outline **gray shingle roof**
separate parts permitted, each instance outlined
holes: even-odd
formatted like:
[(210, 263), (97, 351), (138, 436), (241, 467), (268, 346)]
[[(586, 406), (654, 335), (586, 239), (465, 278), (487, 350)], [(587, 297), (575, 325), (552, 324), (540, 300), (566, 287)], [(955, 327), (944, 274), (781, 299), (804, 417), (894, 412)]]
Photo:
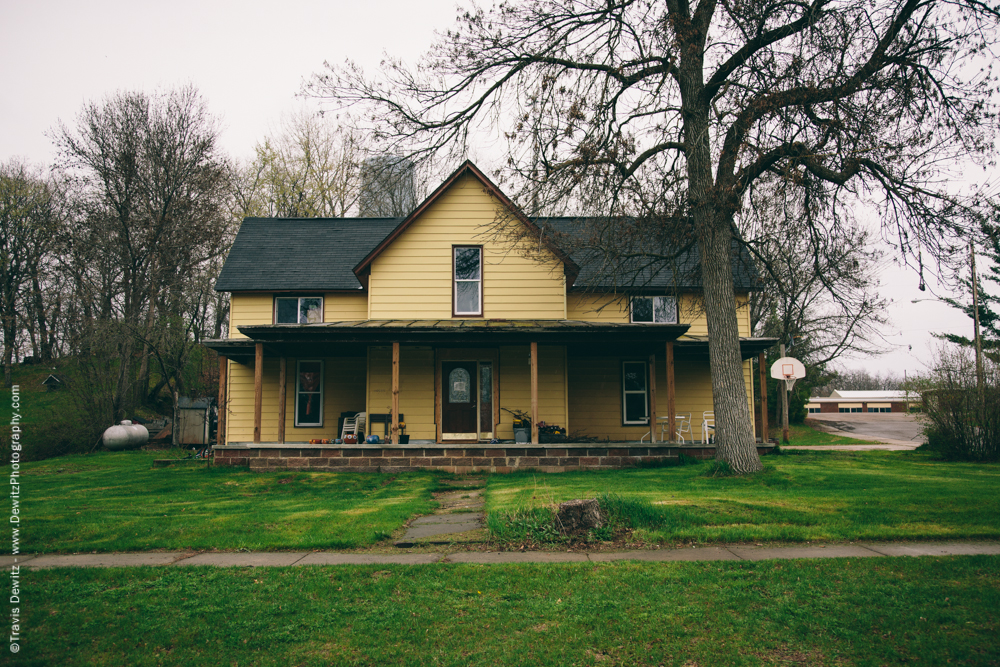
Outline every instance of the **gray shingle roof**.
[[(352, 269), (384, 240), (405, 218), (247, 218), (243, 222), (215, 286), (216, 291), (314, 291), (359, 289), (361, 286)], [(618, 272), (613, 277), (601, 268), (603, 259), (594, 252), (580, 247), (586, 239), (588, 219), (562, 217), (536, 218), (535, 223), (551, 236), (555, 244), (564, 250), (581, 269), (574, 286), (580, 288), (640, 291), (660, 291), (672, 289), (697, 289), (701, 284), (696, 245), (681, 253), (672, 264)], [(758, 275), (746, 249), (734, 246), (733, 273), (737, 290), (757, 289)], [(654, 251), (655, 242), (647, 246)]]
[(353, 267), (393, 230), (404, 218), (245, 218), (215, 285), (215, 291), (311, 291), (357, 289), (362, 287), (353, 272)]
[[(535, 219), (536, 224), (580, 266), (580, 272), (573, 287), (580, 288), (654, 292), (672, 289), (699, 289), (702, 285), (698, 248), (694, 241), (670, 261), (658, 261), (653, 258), (635, 259), (631, 270), (620, 264), (616, 271), (605, 268), (609, 256), (586, 247), (594, 237), (594, 229), (615, 229), (598, 218), (572, 217), (542, 217)], [(604, 234), (605, 243), (618, 243), (617, 252), (624, 256), (639, 251), (672, 256), (676, 251), (677, 241), (662, 238), (643, 240), (627, 238), (629, 231), (619, 234)], [(734, 240), (732, 248), (732, 262), (734, 283), (738, 291), (760, 289), (759, 273), (749, 253), (743, 245)], [(644, 236), (653, 237), (656, 232), (648, 232)]]

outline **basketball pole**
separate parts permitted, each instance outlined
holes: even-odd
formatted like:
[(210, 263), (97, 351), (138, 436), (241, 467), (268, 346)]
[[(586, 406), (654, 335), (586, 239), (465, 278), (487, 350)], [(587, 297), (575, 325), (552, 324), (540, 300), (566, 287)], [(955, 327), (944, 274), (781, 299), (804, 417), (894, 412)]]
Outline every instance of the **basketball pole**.
[[(779, 386), (781, 386), (782, 406), (782, 427), (783, 431), (782, 440), (785, 444), (789, 444), (789, 403), (787, 383), (779, 382)], [(780, 354), (783, 359), (786, 355), (786, 351), (784, 343), (780, 344)]]

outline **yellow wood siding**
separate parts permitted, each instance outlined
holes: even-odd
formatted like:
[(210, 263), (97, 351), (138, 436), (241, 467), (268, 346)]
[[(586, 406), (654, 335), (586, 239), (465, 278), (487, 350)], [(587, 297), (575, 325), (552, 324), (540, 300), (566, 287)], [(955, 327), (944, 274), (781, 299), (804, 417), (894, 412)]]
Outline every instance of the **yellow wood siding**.
[[(274, 293), (254, 293), (250, 294), (232, 293), (230, 305), (230, 338), (247, 338), (237, 330), (239, 326), (246, 325), (272, 324), (274, 317)], [(368, 304), (366, 294), (360, 291), (356, 294), (328, 293), (324, 295), (324, 322), (367, 319)]]
[[(412, 440), (436, 440), (434, 380), (434, 352), (431, 348), (400, 346), (399, 411), (405, 416), (406, 432)], [(370, 346), (368, 357), (368, 370), (369, 384), (366, 409), (368, 413), (391, 413), (392, 348)], [(383, 438), (385, 431), (380, 423), (371, 431)]]
[(443, 194), (387, 248), (372, 262), (369, 286), (370, 318), (375, 319), (450, 319), (452, 315), (452, 245), (482, 245), (484, 249), (483, 284), (483, 317), (499, 319), (562, 319), (566, 318), (565, 279), (561, 262), (545, 249), (532, 249), (526, 246), (513, 249), (490, 237), (490, 229), (496, 218), (498, 204), (484, 190), (479, 180), (467, 175), (461, 178)]
[[(547, 423), (568, 427), (566, 367), (566, 351), (564, 346), (538, 346), (538, 419)], [(500, 346), (499, 376), (500, 407), (524, 412), (530, 415), (531, 405), (529, 346)], [(498, 437), (502, 439), (513, 439), (512, 414), (501, 410)]]
[(629, 322), (630, 318), (627, 297), (611, 295), (585, 294), (572, 293), (567, 296), (567, 319), (572, 320), (614, 322)]
[[(606, 295), (570, 293), (567, 298), (567, 319), (576, 320), (614, 322), (630, 322), (627, 298), (617, 295)], [(678, 319), (681, 324), (691, 324), (686, 336), (708, 336), (707, 323), (701, 296), (693, 294), (681, 294)], [(738, 294), (736, 298), (739, 333), (741, 337), (751, 337), (749, 303), (747, 294)]]
[(232, 293), (230, 301), (230, 317), (229, 338), (246, 338), (237, 328), (243, 325), (268, 324), (273, 323), (273, 295), (269, 293), (256, 293), (250, 294)]
[[(274, 316), (274, 293), (259, 293), (247, 294), (235, 293), (231, 295), (230, 312), (230, 338), (246, 338), (238, 330), (238, 326), (249, 325), (272, 324)], [(359, 289), (358, 294), (324, 293), (324, 321), (367, 320), (367, 295)]]
[(360, 290), (355, 294), (327, 293), (324, 297), (324, 322), (359, 320), (368, 319), (368, 303), (367, 294)]
[[(641, 356), (581, 357), (570, 357), (568, 374), (569, 398), (569, 410), (573, 420), (571, 435), (582, 435), (615, 440), (640, 440), (649, 430), (648, 425), (622, 425), (622, 361), (649, 361)], [(675, 359), (675, 409), (678, 414), (691, 414), (692, 438), (700, 440), (702, 435), (701, 428), (704, 412), (713, 410), (712, 389), (707, 360)], [(657, 417), (666, 417), (666, 367), (665, 354), (656, 358), (656, 379)], [(748, 394), (748, 403), (752, 410), (753, 400), (750, 361), (743, 364)]]
[[(340, 436), (336, 429), (342, 411), (363, 411), (365, 401), (365, 357), (325, 357), (324, 362), (324, 414), (323, 427), (295, 428), (296, 358), (286, 359), (286, 442), (296, 442), (319, 438), (333, 439)], [(254, 398), (254, 370), (252, 366), (245, 366), (229, 361), (229, 410), (227, 416), (227, 441), (232, 442), (248, 442), (253, 440)], [(263, 442), (276, 442), (278, 437), (278, 390), (279, 360), (275, 358), (264, 358), (261, 438)]]

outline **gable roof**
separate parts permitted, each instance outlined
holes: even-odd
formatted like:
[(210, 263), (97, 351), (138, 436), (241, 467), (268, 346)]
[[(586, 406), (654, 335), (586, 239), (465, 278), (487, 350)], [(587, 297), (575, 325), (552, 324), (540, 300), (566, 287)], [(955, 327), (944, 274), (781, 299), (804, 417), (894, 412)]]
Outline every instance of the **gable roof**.
[(297, 291), (360, 290), (361, 286), (352, 269), (377, 243), (399, 225), (403, 218), (246, 218), (243, 222), (215, 285), (215, 291)]
[(470, 160), (466, 160), (379, 244), (360, 262), (354, 268), (355, 274), (359, 276), (369, 271), (372, 261), (411, 225), (461, 177), (468, 174), (479, 180), (490, 195), (496, 199), (512, 213), (516, 218), (530, 229), (534, 235), (543, 238), (543, 242), (552, 253), (562, 261), (569, 276), (574, 277), (579, 273), (579, 268), (569, 255), (541, 234), (541, 230), (480, 170)]
[[(680, 253), (671, 265), (659, 269), (637, 268), (634, 272), (618, 271), (613, 277), (603, 270), (601, 254), (584, 248), (588, 224), (598, 223), (601, 218), (573, 217), (543, 217), (530, 219), (469, 160), (456, 170), (408, 216), (389, 218), (245, 218), (213, 289), (228, 292), (304, 292), (361, 290), (372, 262), (457, 180), (467, 174), (479, 180), (487, 192), (503, 205), (563, 262), (567, 275), (567, 284), (577, 290), (648, 292), (697, 289), (702, 287), (697, 244)], [(733, 278), (737, 291), (759, 290), (759, 276), (749, 253), (734, 241)]]

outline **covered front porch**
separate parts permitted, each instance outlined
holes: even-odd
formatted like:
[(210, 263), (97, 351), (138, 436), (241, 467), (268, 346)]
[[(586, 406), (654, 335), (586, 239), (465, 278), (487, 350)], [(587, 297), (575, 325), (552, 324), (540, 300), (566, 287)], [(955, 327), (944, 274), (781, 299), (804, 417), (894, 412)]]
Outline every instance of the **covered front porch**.
[[(303, 325), (260, 325), (239, 327), (245, 338), (207, 342), (220, 353), (220, 442), (215, 451), (219, 463), (265, 467), (365, 469), (408, 468), (482, 469), (618, 467), (685, 455), (699, 457), (715, 455), (713, 447), (691, 441), (698, 437), (703, 410), (712, 410), (706, 339), (680, 338), (687, 325), (646, 325), (555, 320), (505, 321), (488, 320), (432, 321), (370, 320)], [(307, 362), (320, 372), (316, 397), (327, 412), (313, 428), (303, 428), (301, 370)], [(368, 432), (382, 436), (378, 444), (335, 445), (341, 429), (337, 417), (355, 411), (368, 413)], [(545, 421), (567, 427), (571, 442), (545, 443), (538, 425)], [(531, 423), (530, 442), (514, 443), (513, 412), (523, 413)], [(744, 360), (773, 344), (772, 339), (741, 340)], [(679, 418), (688, 417), (694, 427), (678, 442)], [(408, 436), (409, 444), (400, 444), (400, 435)], [(406, 429), (398, 427), (405, 414)], [(242, 376), (240, 383), (226, 375)]]

